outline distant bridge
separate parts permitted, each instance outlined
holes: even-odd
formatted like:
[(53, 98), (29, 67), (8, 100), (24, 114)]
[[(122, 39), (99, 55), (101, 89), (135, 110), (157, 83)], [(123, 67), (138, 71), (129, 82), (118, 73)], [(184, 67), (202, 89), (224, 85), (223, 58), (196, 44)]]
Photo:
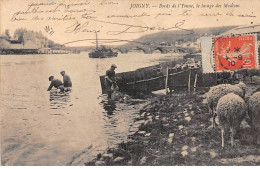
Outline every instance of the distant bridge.
[(163, 54), (170, 53), (188, 53), (188, 51), (187, 49), (182, 47), (168, 46), (158, 46), (148, 45), (150, 46), (146, 45), (141, 45), (143, 46), (136, 46), (121, 48), (115, 48), (113, 49), (121, 53), (127, 53), (133, 51), (142, 51), (146, 54), (151, 54), (156, 51), (158, 51)]

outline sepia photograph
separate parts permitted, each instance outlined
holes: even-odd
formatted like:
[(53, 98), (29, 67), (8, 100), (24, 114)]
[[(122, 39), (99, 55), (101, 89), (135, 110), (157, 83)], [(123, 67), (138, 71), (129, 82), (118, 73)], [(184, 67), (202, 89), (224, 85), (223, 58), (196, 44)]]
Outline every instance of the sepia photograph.
[(0, 0), (0, 146), (0, 166), (7, 166), (260, 166), (260, 38), (260, 1), (254, 0), (123, 0)]

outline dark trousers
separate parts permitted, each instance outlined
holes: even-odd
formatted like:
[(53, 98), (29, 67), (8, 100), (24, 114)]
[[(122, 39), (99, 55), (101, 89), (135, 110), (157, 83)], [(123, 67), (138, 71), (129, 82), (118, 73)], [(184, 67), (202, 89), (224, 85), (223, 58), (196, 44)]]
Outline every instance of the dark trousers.
[(112, 93), (112, 89), (111, 91), (112, 84), (108, 84), (108, 82), (106, 86), (107, 86), (107, 94), (109, 99), (111, 99)]

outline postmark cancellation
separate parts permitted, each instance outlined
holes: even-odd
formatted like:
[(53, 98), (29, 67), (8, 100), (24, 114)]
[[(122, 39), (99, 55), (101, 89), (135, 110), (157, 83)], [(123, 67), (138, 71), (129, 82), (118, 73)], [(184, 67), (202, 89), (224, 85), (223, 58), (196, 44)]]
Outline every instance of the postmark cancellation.
[(220, 36), (202, 37), (201, 40), (202, 62), (203, 73), (211, 73), (225, 71), (231, 71), (241, 69), (249, 69), (253, 68), (258, 69), (259, 67), (259, 58), (257, 40), (257, 34), (245, 34), (243, 35)]

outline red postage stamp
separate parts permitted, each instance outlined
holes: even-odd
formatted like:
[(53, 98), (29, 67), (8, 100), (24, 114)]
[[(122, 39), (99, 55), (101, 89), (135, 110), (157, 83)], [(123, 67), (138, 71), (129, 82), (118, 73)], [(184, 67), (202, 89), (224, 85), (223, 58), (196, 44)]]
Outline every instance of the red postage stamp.
[(254, 35), (238, 35), (240, 36), (220, 37), (214, 37), (213, 40), (215, 68), (215, 71), (233, 70), (249, 68), (258, 68), (257, 52), (256, 43), (256, 36)]

